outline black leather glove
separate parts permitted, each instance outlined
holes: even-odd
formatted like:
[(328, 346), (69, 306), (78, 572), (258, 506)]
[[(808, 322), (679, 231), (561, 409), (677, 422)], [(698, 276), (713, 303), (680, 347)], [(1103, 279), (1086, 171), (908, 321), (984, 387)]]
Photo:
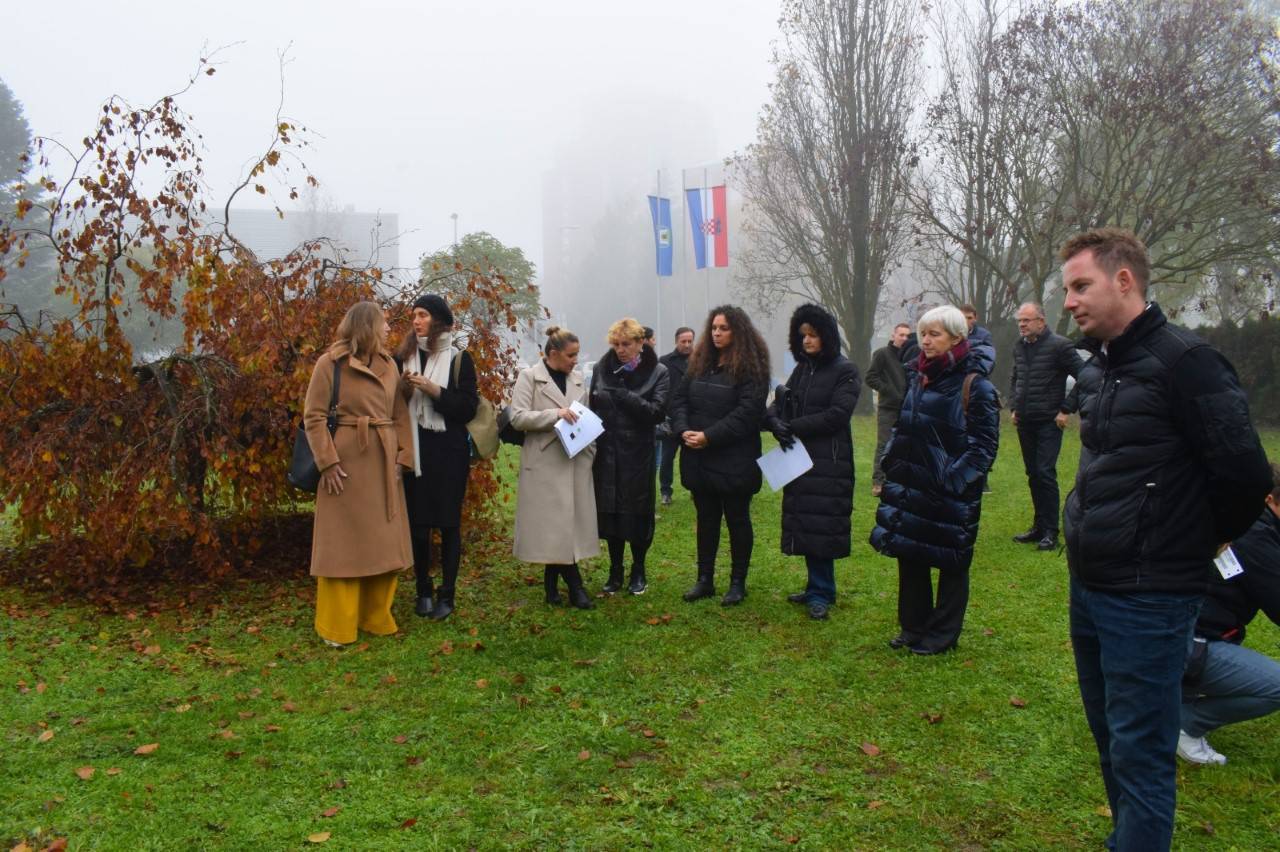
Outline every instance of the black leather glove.
[(789, 423), (775, 416), (770, 416), (767, 421), (767, 426), (781, 447), (785, 450), (789, 449), (795, 444), (795, 437)]

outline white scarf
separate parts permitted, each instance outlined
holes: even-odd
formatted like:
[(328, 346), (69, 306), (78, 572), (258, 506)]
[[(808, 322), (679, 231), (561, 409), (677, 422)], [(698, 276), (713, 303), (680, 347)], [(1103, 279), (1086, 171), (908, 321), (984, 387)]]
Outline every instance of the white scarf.
[[(405, 361), (403, 370), (406, 375), (421, 375), (443, 388), (448, 387), (451, 362), (453, 334), (445, 331), (437, 339), (435, 347), (428, 354), (425, 366), (419, 370), (420, 357), (416, 351)], [(436, 409), (431, 398), (420, 390), (415, 389), (408, 403), (410, 417), (414, 424), (432, 432), (442, 432), (446, 430), (446, 423), (443, 416)], [(418, 430), (413, 428), (414, 466), (415, 476), (421, 476), (421, 466)], [(426, 351), (428, 340), (418, 338), (418, 351)]]

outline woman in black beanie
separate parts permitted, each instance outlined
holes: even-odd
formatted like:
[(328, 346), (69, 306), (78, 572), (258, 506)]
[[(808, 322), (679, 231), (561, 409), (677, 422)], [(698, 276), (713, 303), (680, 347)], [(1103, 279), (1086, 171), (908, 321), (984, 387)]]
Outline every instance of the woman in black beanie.
[[(470, 447), (466, 424), (475, 417), (479, 400), (475, 364), (469, 352), (453, 350), (453, 315), (444, 299), (430, 293), (419, 298), (413, 305), (412, 330), (401, 345), (397, 359), (402, 373), (401, 390), (409, 404), (410, 417), (415, 427), (415, 468), (404, 480), (417, 586), (416, 614), (439, 621), (452, 614), (461, 554), (461, 510), (469, 477)], [(431, 532), (438, 529), (441, 541), (441, 586), (433, 594)]]

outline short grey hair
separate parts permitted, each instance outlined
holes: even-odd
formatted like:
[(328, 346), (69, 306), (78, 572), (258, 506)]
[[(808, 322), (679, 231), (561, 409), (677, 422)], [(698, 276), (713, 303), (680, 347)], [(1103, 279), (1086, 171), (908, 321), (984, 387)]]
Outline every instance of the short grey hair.
[(951, 336), (961, 339), (966, 339), (968, 335), (968, 326), (966, 318), (957, 307), (950, 305), (943, 305), (931, 309), (921, 316), (917, 323), (917, 334), (923, 336), (924, 329), (928, 326), (938, 325)]
[(1023, 308), (1030, 307), (1035, 311), (1036, 318), (1047, 319), (1042, 305), (1034, 301), (1027, 301), (1019, 305), (1018, 309), (1019, 311)]

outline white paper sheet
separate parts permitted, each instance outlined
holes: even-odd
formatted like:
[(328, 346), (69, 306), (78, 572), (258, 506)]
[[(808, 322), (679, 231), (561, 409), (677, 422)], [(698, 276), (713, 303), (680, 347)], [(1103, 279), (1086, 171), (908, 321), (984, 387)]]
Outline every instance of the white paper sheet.
[(797, 440), (789, 450), (784, 450), (780, 447), (772, 450), (761, 457), (756, 461), (773, 491), (777, 491), (812, 468), (813, 463), (802, 442)]
[(554, 428), (567, 455), (572, 458), (588, 446), (605, 431), (600, 417), (576, 400), (569, 408), (578, 416), (578, 421), (572, 425), (563, 419), (558, 420)]
[(1215, 558), (1214, 563), (1224, 580), (1225, 579), (1230, 579), (1244, 572), (1244, 568), (1241, 564), (1231, 548), (1227, 547)]

